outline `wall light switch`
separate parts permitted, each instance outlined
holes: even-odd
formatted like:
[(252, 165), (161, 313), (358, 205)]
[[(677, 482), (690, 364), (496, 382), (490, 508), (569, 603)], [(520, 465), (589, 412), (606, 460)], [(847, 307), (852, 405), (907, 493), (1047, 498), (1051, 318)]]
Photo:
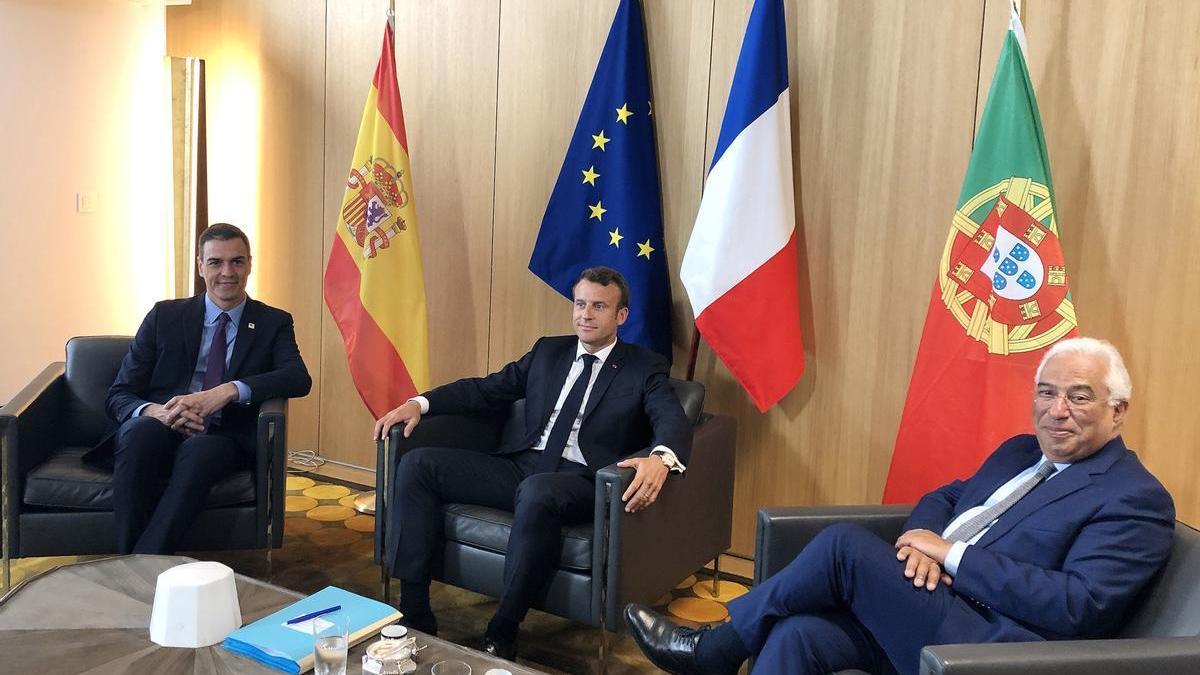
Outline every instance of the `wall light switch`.
[(77, 195), (77, 213), (92, 213), (96, 211), (98, 204), (98, 197), (96, 192), (79, 192)]

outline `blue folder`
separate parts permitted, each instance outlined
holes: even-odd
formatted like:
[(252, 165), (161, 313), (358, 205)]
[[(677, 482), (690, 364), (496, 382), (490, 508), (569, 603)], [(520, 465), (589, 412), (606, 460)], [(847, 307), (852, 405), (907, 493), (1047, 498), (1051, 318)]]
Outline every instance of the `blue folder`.
[(383, 627), (400, 619), (401, 613), (387, 604), (357, 595), (336, 587), (330, 586), (235, 631), (225, 638), (222, 646), (231, 652), (247, 657), (276, 670), (297, 674), (313, 669), (313, 637), (305, 628), (305, 624), (286, 625), (287, 621), (324, 608), (339, 605), (349, 620), (349, 644), (353, 645), (374, 634)]

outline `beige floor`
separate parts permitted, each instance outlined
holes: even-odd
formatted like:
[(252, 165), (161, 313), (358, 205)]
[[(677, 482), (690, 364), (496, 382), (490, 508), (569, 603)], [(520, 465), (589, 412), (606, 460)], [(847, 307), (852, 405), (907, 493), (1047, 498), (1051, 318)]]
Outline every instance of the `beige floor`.
[[(238, 572), (307, 594), (332, 584), (369, 597), (381, 597), (379, 568), (372, 563), (374, 518), (356, 513), (352, 507), (356, 490), (303, 476), (291, 476), (288, 480), (284, 544), (268, 556), (260, 551), (192, 553), (188, 555), (226, 563)], [(599, 630), (534, 610), (522, 625), (518, 661), (549, 672), (585, 673), (598, 671)], [(435, 582), (431, 591), (432, 602), (439, 619), (441, 637), (469, 646), (476, 646), (495, 607), (494, 599)], [(722, 582), (719, 597), (713, 597), (710, 578), (690, 576), (657, 602), (660, 609), (691, 625), (720, 622), (728, 617), (723, 603), (745, 591), (745, 586), (735, 582)], [(610, 674), (659, 672), (646, 660), (628, 636), (619, 634), (612, 639), (613, 652), (608, 665)], [(81, 559), (76, 557), (18, 559), (13, 562), (13, 583), (40, 571)]]

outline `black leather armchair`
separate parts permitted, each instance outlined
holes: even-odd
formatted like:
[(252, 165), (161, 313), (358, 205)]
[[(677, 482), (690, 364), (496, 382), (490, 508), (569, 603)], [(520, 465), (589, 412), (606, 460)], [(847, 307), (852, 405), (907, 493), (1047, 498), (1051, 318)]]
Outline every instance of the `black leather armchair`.
[[(729, 547), (731, 539), (733, 479), (736, 424), (731, 416), (701, 414), (705, 389), (700, 383), (671, 380), (686, 413), (695, 426), (693, 445), (685, 477), (670, 477), (655, 504), (641, 513), (625, 513), (621, 499), (635, 471), (611, 465), (597, 472), (593, 522), (564, 528), (561, 560), (539, 609), (579, 622), (612, 630), (621, 625), (620, 612), (628, 602), (651, 603)], [(434, 576), (443, 582), (494, 597), (502, 594), (504, 558), (513, 514), (480, 506), (449, 504), (445, 508), (445, 548)], [(495, 419), (450, 415), (426, 415), (409, 439), (402, 437), (402, 424), (392, 428), (387, 445), (378, 443), (377, 495), (387, 496), (401, 454), (422, 446), (459, 447), (483, 450), (495, 448), (505, 439), (524, 436), (523, 400), (516, 402), (508, 415)], [(385, 500), (377, 499), (375, 557), (382, 565), (387, 509)], [(388, 592), (388, 571), (384, 569), (385, 598)]]
[[(924, 647), (921, 656), (921, 675), (1076, 675), (1200, 673), (1200, 566), (1200, 532), (1177, 521), (1171, 558), (1160, 574), (1143, 593), (1120, 636), (1114, 639), (1018, 643), (938, 645)], [(889, 541), (896, 540), (912, 506), (841, 506), (760, 509), (758, 517), (754, 582), (758, 584), (785, 566), (823, 528), (837, 522), (852, 522), (863, 526)]]
[[(82, 455), (116, 427), (105, 413), (105, 397), (132, 339), (121, 336), (74, 337), (66, 344), (66, 362), (52, 363), (0, 410), (0, 446), (3, 470), (3, 548), (4, 584), (9, 585), (9, 558), (58, 555), (104, 554), (114, 552), (111, 472), (82, 463)], [(184, 550), (209, 550), (275, 548), (282, 546), (286, 423), (286, 399), (272, 399), (261, 404), (257, 425), (256, 469), (238, 472), (217, 484), (183, 545)]]

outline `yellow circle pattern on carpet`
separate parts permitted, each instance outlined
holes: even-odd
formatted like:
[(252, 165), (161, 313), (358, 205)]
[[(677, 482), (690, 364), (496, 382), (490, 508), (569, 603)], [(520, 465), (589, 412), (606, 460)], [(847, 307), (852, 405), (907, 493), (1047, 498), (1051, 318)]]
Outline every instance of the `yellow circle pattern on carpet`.
[(696, 575), (690, 575), (677, 584), (675, 588), (677, 590), (687, 590), (694, 586), (697, 581)]
[(720, 603), (710, 600), (683, 597), (673, 601), (666, 607), (669, 613), (679, 618), (698, 623), (711, 623), (723, 621), (728, 614), (726, 608)]
[(342, 521), (349, 519), (355, 515), (355, 511), (350, 508), (338, 505), (321, 505), (310, 510), (305, 514), (310, 519), (327, 522)]
[(288, 476), (286, 480), (286, 489), (289, 491), (303, 490), (311, 487), (315, 485), (315, 481), (309, 478), (300, 476)]
[(692, 586), (692, 592), (698, 597), (702, 599), (713, 600), (723, 603), (725, 603), (748, 592), (747, 587), (742, 584), (736, 582), (725, 580), (721, 581), (719, 587), (719, 593), (714, 592), (714, 583), (712, 579), (707, 579), (699, 582)]
[(362, 493), (352, 493), (338, 499), (338, 503), (343, 506), (354, 508), (355, 506), (355, 499)]
[(298, 495), (288, 495), (285, 499), (285, 512), (302, 512), (310, 510), (318, 505), (318, 500), (310, 497)]
[(284, 528), (286, 534), (308, 534), (325, 526), (320, 522), (301, 517), (286, 517)]
[(328, 500), (337, 499), (349, 495), (351, 491), (344, 486), (336, 485), (326, 485), (322, 484), (303, 490), (303, 495), (320, 500)]
[(375, 528), (375, 520), (373, 516), (357, 515), (344, 522), (345, 527), (356, 532), (373, 532)]

